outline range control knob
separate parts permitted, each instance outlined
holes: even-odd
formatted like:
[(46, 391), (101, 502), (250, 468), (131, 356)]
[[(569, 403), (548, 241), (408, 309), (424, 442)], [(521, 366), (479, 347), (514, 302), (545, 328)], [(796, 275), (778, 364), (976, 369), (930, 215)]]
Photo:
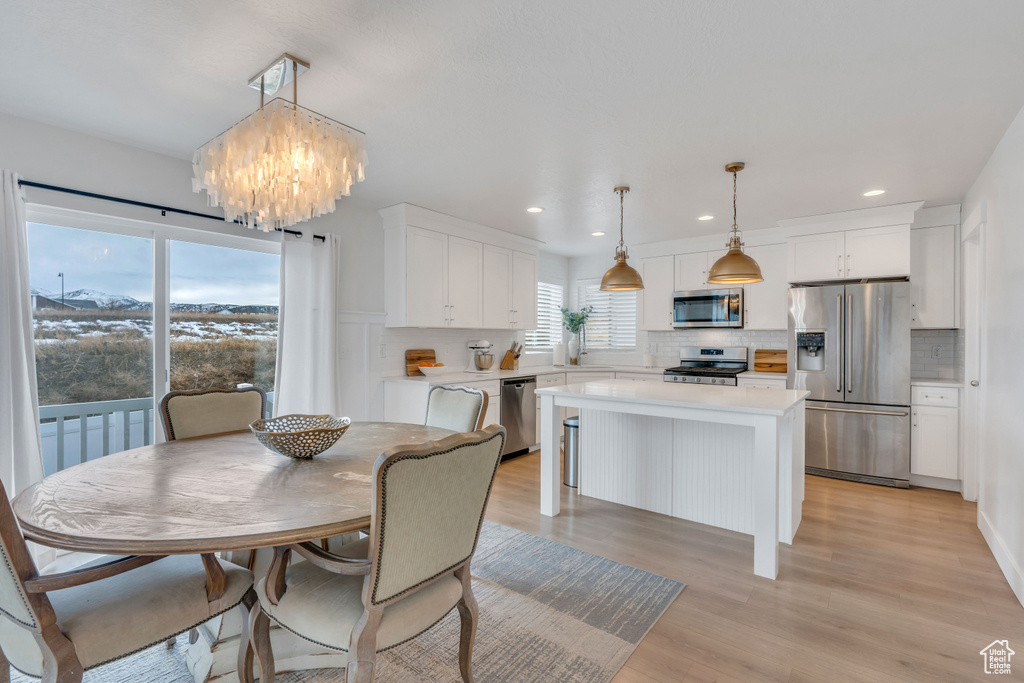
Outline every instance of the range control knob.
[(701, 383), (702, 382), (702, 378), (698, 377), (693, 380), (697, 383)]

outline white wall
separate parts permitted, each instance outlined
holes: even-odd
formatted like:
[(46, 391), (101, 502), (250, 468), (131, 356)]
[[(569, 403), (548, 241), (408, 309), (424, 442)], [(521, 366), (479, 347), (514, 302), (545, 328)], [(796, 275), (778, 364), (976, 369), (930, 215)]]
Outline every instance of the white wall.
[(1020, 291), (1024, 277), (1024, 121), (1023, 110), (1010, 127), (963, 202), (962, 216), (966, 218), (980, 211), (986, 216), (985, 240), (983, 357), (987, 359), (983, 366), (992, 369), (979, 378), (984, 408), (980, 417), (982, 443), (980, 467), (979, 525), (1016, 594), (1024, 604), (1024, 449), (1024, 421), (1020, 420), (1024, 407), (1024, 365), (1021, 361), (1020, 348), (1024, 335), (1024, 321), (1020, 313)]
[[(204, 213), (220, 214), (219, 209), (207, 207), (205, 194), (194, 194), (191, 189), (192, 165), (187, 161), (0, 113), (0, 168), (12, 170), (28, 180)], [(331, 231), (344, 237), (341, 309), (355, 311), (383, 311), (383, 242), (382, 221), (376, 211), (358, 207), (350, 199), (342, 198), (337, 212), (301, 224), (295, 228), (307, 234)], [(85, 199), (29, 188), (26, 193), (28, 201), (123, 217), (184, 226), (200, 230), (233, 234), (252, 235), (248, 228), (206, 219), (170, 215), (163, 217), (156, 211), (98, 200)], [(357, 196), (358, 184), (352, 191)]]

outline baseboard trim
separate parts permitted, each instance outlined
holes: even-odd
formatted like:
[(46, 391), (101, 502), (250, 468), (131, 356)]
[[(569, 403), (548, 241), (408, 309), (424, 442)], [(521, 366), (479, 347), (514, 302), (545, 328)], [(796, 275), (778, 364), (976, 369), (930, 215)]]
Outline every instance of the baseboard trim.
[(986, 514), (979, 510), (978, 517), (978, 526), (1006, 579), (1021, 605), (1024, 606), (1024, 572), (1018, 564), (1001, 536), (992, 525)]
[(961, 492), (961, 484), (960, 480), (921, 475), (911, 474), (909, 480), (911, 486), (958, 492)]

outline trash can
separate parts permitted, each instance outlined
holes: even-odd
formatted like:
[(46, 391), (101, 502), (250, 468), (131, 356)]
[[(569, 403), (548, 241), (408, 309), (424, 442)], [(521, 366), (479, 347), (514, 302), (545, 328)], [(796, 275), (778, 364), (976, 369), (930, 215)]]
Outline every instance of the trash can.
[(579, 416), (567, 418), (563, 423), (564, 429), (564, 452), (563, 483), (570, 487), (577, 488), (579, 475)]

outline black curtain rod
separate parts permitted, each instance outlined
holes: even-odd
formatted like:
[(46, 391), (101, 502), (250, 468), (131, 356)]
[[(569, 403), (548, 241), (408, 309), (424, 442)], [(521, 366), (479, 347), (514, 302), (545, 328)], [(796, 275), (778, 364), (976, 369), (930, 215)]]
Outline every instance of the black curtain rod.
[[(209, 219), (226, 222), (224, 218), (216, 215), (196, 212), (155, 204), (95, 193), (52, 185), (19, 179), (19, 186), (30, 187), (108, 201), (157, 210), (164, 216), (169, 212), (184, 215)], [(295, 230), (276, 228), (274, 230), (292, 235), (301, 239), (304, 233)], [(313, 234), (313, 240), (325, 241), (325, 236)], [(241, 221), (235, 220), (234, 224), (245, 225)]]

